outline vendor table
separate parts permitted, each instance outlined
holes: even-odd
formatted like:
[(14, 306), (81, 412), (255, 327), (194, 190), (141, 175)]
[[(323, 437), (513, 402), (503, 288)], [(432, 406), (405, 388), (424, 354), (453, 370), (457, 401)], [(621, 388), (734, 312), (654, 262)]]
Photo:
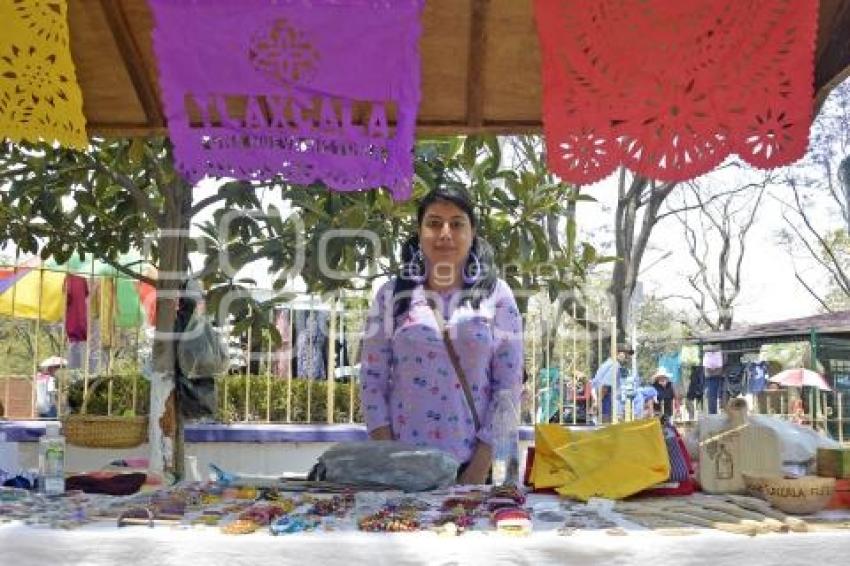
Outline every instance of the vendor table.
[[(395, 566), (419, 564), (512, 564), (669, 564), (754, 565), (839, 564), (850, 554), (850, 538), (847, 531), (769, 534), (750, 537), (706, 529), (693, 529), (677, 536), (655, 532), (623, 521), (617, 529), (577, 530), (561, 535), (557, 525), (535, 525), (534, 533), (527, 537), (512, 536), (489, 531), (471, 531), (455, 537), (429, 532), (386, 534), (345, 530), (299, 533), (274, 537), (264, 530), (248, 535), (226, 535), (212, 527), (140, 526), (117, 528), (114, 521), (92, 523), (73, 530), (52, 529), (31, 526), (15, 521), (0, 525), (0, 565), (16, 566), (53, 564), (74, 565), (115, 565), (188, 566), (194, 564), (233, 566), (245, 564), (304, 565), (309, 564), (336, 565), (369, 564)], [(533, 496), (533, 501), (555, 500), (555, 496)]]

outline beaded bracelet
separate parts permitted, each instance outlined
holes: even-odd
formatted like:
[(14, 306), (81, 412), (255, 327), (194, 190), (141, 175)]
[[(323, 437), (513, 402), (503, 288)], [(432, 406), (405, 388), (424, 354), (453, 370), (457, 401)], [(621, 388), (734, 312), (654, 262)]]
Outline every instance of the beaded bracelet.
[(361, 518), (358, 522), (358, 528), (363, 531), (372, 532), (410, 532), (418, 530), (420, 526), (418, 519), (414, 516), (408, 513), (399, 513), (386, 509), (384, 509), (374, 514)]

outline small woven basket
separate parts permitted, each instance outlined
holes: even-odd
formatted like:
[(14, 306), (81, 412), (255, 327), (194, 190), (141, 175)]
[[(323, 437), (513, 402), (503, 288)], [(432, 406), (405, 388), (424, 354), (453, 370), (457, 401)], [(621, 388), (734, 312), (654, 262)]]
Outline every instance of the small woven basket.
[(97, 416), (80, 414), (66, 416), (63, 424), (64, 434), (68, 443), (76, 446), (96, 448), (129, 448), (138, 446), (144, 443), (147, 439), (148, 418), (144, 416), (131, 417), (113, 416)]
[(825, 478), (813, 476), (806, 476), (798, 478), (785, 478), (777, 477), (764, 479), (763, 491), (766, 498), (772, 506), (784, 512), (792, 514), (812, 514), (824, 509), (834, 493), (835, 487), (835, 478)]
[(87, 403), (95, 388), (102, 383), (110, 381), (111, 377), (100, 380), (96, 380), (90, 388), (80, 410), (80, 414), (67, 415), (63, 420), (63, 431), (68, 443), (75, 446), (95, 448), (130, 448), (138, 446), (147, 441), (148, 433), (148, 416), (127, 417), (123, 416), (99, 416), (86, 414)]

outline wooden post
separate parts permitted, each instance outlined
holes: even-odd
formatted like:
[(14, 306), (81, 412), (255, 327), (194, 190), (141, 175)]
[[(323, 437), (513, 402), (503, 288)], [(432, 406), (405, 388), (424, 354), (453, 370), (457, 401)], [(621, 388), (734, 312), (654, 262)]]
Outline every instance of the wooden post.
[(591, 366), (590, 362), (591, 348), (591, 341), (589, 327), (589, 321), (588, 317), (589, 309), (586, 305), (585, 309), (584, 324), (584, 339), (585, 345), (584, 349), (585, 353), (584, 370), (585, 375), (584, 384), (582, 388), (582, 395), (584, 396), (585, 408), (585, 424), (588, 423), (590, 399), (586, 395), (589, 390), (588, 386), (591, 378)]
[(576, 374), (577, 370), (577, 311), (575, 302), (573, 302), (572, 309), (572, 349), (571, 370), (572, 388), (573, 392), (572, 399), (572, 419), (573, 425), (577, 425), (577, 378)]
[(557, 328), (554, 328), (552, 334), (555, 340), (555, 348), (560, 347), (560, 363), (557, 368), (558, 372), (559, 404), (559, 416), (558, 420), (559, 424), (564, 424), (564, 410), (566, 406), (566, 391), (567, 345), (566, 341), (563, 337), (559, 338)]
[(90, 275), (88, 283), (88, 298), (86, 311), (87, 321), (87, 337), (85, 349), (85, 358), (83, 364), (83, 403), (88, 397), (89, 382), (91, 369), (91, 344), (94, 333), (93, 330), (94, 319), (92, 313), (92, 306), (89, 301), (94, 300), (94, 296), (93, 289), (95, 285), (94, 264), (93, 258), (90, 269)]
[[(135, 371), (133, 374), (132, 391), (132, 413), (134, 417), (138, 415), (138, 375), (139, 371)], [(140, 334), (145, 315), (143, 312), (141, 319), (136, 327), (135, 340), (135, 346), (134, 350), (138, 356), (140, 340)]]
[[(266, 366), (266, 416), (265, 420), (267, 424), (271, 422), (271, 406), (272, 372), (272, 343), (270, 334), (266, 332), (267, 347)], [(272, 320), (272, 324), (274, 324), (274, 311), (272, 310), (271, 316)]]
[[(553, 385), (551, 381), (551, 368), (550, 370), (551, 356), (550, 352), (551, 344), (551, 334), (550, 321), (548, 315), (548, 305), (541, 309), (541, 328), (546, 330), (542, 338), (542, 342), (544, 347), (543, 360), (548, 387), (547, 389), (550, 393), (550, 398), (553, 393)], [(560, 414), (557, 422), (562, 422)], [(545, 315), (546, 324), (542, 324)]]
[(331, 298), (331, 308), (329, 316), (329, 326), (328, 349), (326, 379), (327, 377), (326, 419), (328, 424), (333, 424), (334, 420), (335, 400), (334, 396), (335, 384), (334, 374), (336, 365), (335, 360), (336, 326), (336, 315), (337, 297)]
[(36, 406), (37, 388), (36, 377), (38, 373), (40, 322), (42, 311), (43, 285), (43, 278), (44, 272), (43, 267), (40, 266), (38, 271), (39, 275), (38, 303), (37, 308), (37, 317), (35, 321), (35, 333), (33, 347), (33, 365), (32, 380), (33, 388), (31, 408), (32, 418), (36, 418)]
[(287, 389), (286, 412), (286, 422), (291, 424), (292, 396), (292, 358), (295, 345), (292, 341), (294, 325), (294, 309), (290, 303), (289, 316), (289, 334), (290, 338), (289, 359), (287, 371)]
[(532, 421), (536, 423), (537, 421), (538, 398), (537, 379), (538, 379), (536, 363), (536, 330), (531, 323), (533, 318), (529, 313), (528, 317), (531, 330), (531, 374), (530, 378), (532, 390)]
[[(247, 332), (247, 341), (246, 362), (246, 366), (244, 374), (245, 382), (244, 422), (248, 422), (250, 419), (250, 398), (251, 364), (253, 355), (252, 346), (252, 332), (253, 324), (249, 324)], [(252, 319), (252, 308), (249, 307), (248, 317)]]
[[(356, 376), (352, 373), (349, 377), (348, 381), (349, 387), (349, 423), (354, 423), (355, 388), (359, 383), (358, 376)], [(347, 311), (345, 301), (342, 305), (341, 322), (341, 334), (343, 337), (344, 342), (347, 348), (350, 343), (347, 339), (346, 333), (348, 326), (345, 324), (344, 317)], [(349, 366), (352, 367), (356, 364), (356, 360), (349, 358)], [(356, 310), (359, 314), (360, 309)]]
[(617, 356), (617, 336), (616, 317), (611, 316), (611, 332), (610, 341), (611, 355), (613, 362), (613, 370), (611, 390), (611, 423), (615, 425), (618, 421), (618, 398), (619, 362)]

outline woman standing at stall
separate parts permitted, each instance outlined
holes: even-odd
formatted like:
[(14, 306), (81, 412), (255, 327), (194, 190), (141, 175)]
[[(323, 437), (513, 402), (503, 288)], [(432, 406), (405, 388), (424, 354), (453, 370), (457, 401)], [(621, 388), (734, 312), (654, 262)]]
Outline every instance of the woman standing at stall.
[(492, 419), (499, 390), (509, 390), (517, 412), (522, 384), (523, 352), (521, 317), (510, 287), (495, 274), (492, 249), (476, 232), (478, 223), (468, 194), (460, 187), (437, 188), (422, 199), (417, 210), (418, 233), (403, 244), (401, 272), (381, 287), (369, 313), (364, 337), (361, 364), (362, 407), (371, 439), (393, 439), (421, 446), (433, 446), (454, 455), (461, 464), (459, 483), (484, 484), (490, 468), (493, 434)]

